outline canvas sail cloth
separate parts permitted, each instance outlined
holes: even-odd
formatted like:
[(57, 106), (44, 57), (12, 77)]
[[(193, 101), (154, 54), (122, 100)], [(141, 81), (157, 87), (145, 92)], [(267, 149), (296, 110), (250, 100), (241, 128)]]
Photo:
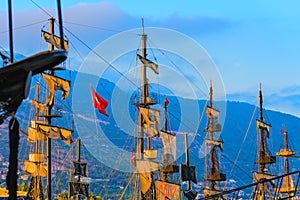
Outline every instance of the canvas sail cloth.
[(70, 89), (70, 82), (64, 79), (60, 78), (56, 76), (51, 75), (43, 73), (42, 74), (42, 75), (46, 83), (49, 88), (50, 92), (50, 94), (46, 101), (46, 103), (48, 106), (52, 106), (53, 105), (54, 93), (55, 90), (61, 90), (62, 92), (62, 100), (66, 99), (68, 97)]
[(223, 150), (223, 145), (222, 147), (223, 141), (208, 139), (206, 137), (205, 142), (207, 146), (215, 146), (219, 147), (222, 152)]
[(156, 181), (156, 200), (179, 200), (181, 199), (180, 186), (180, 185), (172, 183), (170, 183), (162, 181)]
[(207, 117), (213, 119), (219, 118), (219, 111), (209, 106), (207, 106), (206, 111)]
[(175, 161), (176, 159), (176, 136), (170, 133), (162, 131), (160, 131), (160, 136), (162, 139), (163, 144), (164, 148), (164, 155), (171, 155), (172, 157), (172, 161)]
[(89, 196), (89, 185), (88, 183), (78, 182), (71, 182), (70, 180), (69, 185), (69, 189), (70, 193), (69, 194), (71, 197), (75, 195), (83, 195), (87, 197)]
[(31, 177), (35, 177), (39, 176), (46, 177), (47, 175), (47, 167), (42, 165), (40, 165), (38, 166), (37, 164), (30, 161), (23, 161), (24, 165), (24, 171), (30, 175)]
[[(257, 182), (263, 179), (271, 179), (277, 177), (274, 175), (263, 173), (257, 172), (253, 172), (253, 178), (254, 182)], [(273, 181), (270, 182), (273, 184)]]
[(28, 138), (27, 140), (31, 143), (38, 141), (36, 140), (42, 141), (46, 141), (46, 138), (44, 134), (43, 134), (35, 128), (29, 127), (28, 128)]
[(87, 164), (86, 162), (82, 162), (74, 161), (72, 159), (72, 162), (74, 166), (74, 175), (78, 175), (86, 177), (88, 177), (87, 172)]
[[(45, 41), (55, 46), (56, 48), (61, 49), (61, 41), (60, 37), (57, 36), (43, 30), (42, 31), (43, 36), (45, 40)], [(66, 40), (64, 40), (64, 47), (66, 51), (67, 54), (68, 52), (68, 41)]]
[(197, 184), (196, 175), (196, 170), (195, 166), (189, 166), (185, 164), (181, 164), (180, 168), (181, 172), (180, 173), (181, 179), (182, 181), (186, 181), (190, 180), (196, 184)]
[(276, 192), (287, 193), (296, 192), (294, 191), (298, 190), (298, 187), (295, 187), (294, 182), (291, 175), (283, 177), (283, 179), (282, 184), (280, 188), (276, 188), (275, 190)]
[(48, 137), (52, 139), (58, 139), (62, 140), (67, 144), (69, 145), (70, 144), (73, 142), (72, 133), (72, 131), (67, 129), (57, 127), (49, 125), (45, 125), (39, 124), (38, 127), (38, 131), (39, 131)]
[(144, 132), (150, 137), (154, 137), (158, 135), (158, 127), (160, 123), (160, 114), (159, 110), (151, 109), (150, 109), (139, 107), (139, 109), (143, 119), (143, 124)]
[(157, 171), (161, 166), (159, 163), (149, 161), (145, 160), (136, 160), (136, 164), (137, 170), (139, 174), (140, 186), (142, 193), (145, 194), (150, 188), (153, 181), (151, 177), (151, 172)]
[(31, 100), (31, 104), (43, 114), (47, 111), (47, 106), (46, 105), (34, 100)]
[[(220, 193), (225, 191), (223, 190), (212, 190), (208, 188), (204, 188), (203, 191), (204, 196), (207, 197)], [(219, 199), (228, 199), (228, 195), (221, 195), (223, 196)]]
[(158, 74), (158, 65), (154, 63), (146, 58), (145, 58), (142, 56), (138, 54), (137, 53), (137, 57), (141, 62), (141, 63), (145, 64), (147, 68), (148, 67), (151, 68), (155, 74)]
[(257, 130), (262, 129), (266, 130), (267, 132), (266, 136), (269, 137), (269, 134), (271, 125), (259, 120), (256, 120), (256, 126)]

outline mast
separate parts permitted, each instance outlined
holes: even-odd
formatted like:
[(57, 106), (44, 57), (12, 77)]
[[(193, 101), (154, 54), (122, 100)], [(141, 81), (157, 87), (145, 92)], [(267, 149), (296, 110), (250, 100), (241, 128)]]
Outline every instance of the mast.
[(64, 40), (63, 25), (62, 18), (61, 5), (61, 1), (59, 0), (57, 0), (58, 15), (59, 25), (60, 36), (61, 40), (60, 41), (60, 45), (61, 49), (64, 49), (65, 50)]
[[(158, 163), (151, 161), (157, 157), (157, 150), (151, 148), (151, 138), (158, 136), (158, 132), (157, 128), (159, 123), (160, 114), (158, 110), (153, 109), (149, 106), (156, 104), (155, 99), (149, 97), (148, 85), (147, 72), (147, 67), (151, 68), (158, 75), (157, 68), (157, 64), (154, 63), (146, 58), (147, 56), (147, 49), (146, 44), (147, 36), (144, 30), (144, 22), (142, 19), (143, 32), (141, 36), (141, 55), (137, 54), (137, 58), (141, 61), (140, 74), (140, 99), (137, 104), (139, 110), (138, 121), (138, 131), (136, 147), (137, 169), (139, 173), (140, 185), (140, 194), (142, 199), (155, 199), (154, 184), (153, 174), (157, 167), (152, 166), (158, 166)], [(141, 168), (146, 162), (149, 167), (147, 172)], [(144, 140), (147, 136), (147, 145), (145, 148)]]
[[(138, 141), (136, 149), (137, 153), (137, 158), (139, 159), (143, 159), (144, 145), (144, 141), (143, 124), (143, 117), (141, 113), (139, 115), (139, 126), (138, 137)], [(145, 106), (146, 105), (147, 93), (147, 88), (148, 90), (146, 83), (146, 66), (142, 61), (141, 65), (140, 78), (141, 97), (141, 105)], [(147, 36), (144, 32), (144, 23), (142, 20), (143, 29), (143, 33), (141, 39), (141, 56), (144, 58), (146, 58), (146, 42)]]
[[(29, 197), (35, 199), (44, 199), (44, 196), (42, 186), (42, 182), (41, 178), (46, 176), (46, 168), (43, 164), (44, 160), (44, 144), (45, 138), (41, 136), (41, 134), (37, 129), (38, 123), (41, 122), (40, 115), (41, 110), (45, 107), (43, 106), (36, 106), (35, 119), (31, 121), (31, 126), (28, 127), (28, 141), (32, 143), (35, 143), (35, 147), (34, 151), (29, 153), (29, 160), (25, 161), (24, 162), (25, 166), (24, 169), (32, 178), (30, 183), (28, 192), (27, 197)], [(39, 102), (40, 96), (40, 77), (38, 77), (38, 81), (36, 87), (35, 98), (34, 102)]]
[[(276, 156), (283, 157), (284, 161), (284, 174), (288, 174), (290, 172), (289, 167), (289, 158), (295, 155), (296, 153), (296, 152), (289, 149), (288, 136), (288, 132), (287, 132), (284, 127), (281, 131), (284, 136), (283, 138), (284, 140), (284, 148), (277, 152), (276, 151)], [(282, 183), (280, 188), (276, 188), (276, 191), (279, 192), (286, 197), (292, 197), (294, 192), (298, 190), (295, 187), (291, 174), (290, 176), (287, 176), (283, 177)]]
[[(268, 165), (276, 162), (276, 157), (274, 156), (269, 155), (267, 151), (268, 147), (266, 139), (269, 138), (269, 133), (271, 125), (268, 124), (264, 122), (263, 111), (263, 101), (262, 88), (260, 83), (259, 98), (259, 109), (260, 111), (259, 120), (256, 121), (257, 128), (259, 132), (259, 141), (258, 156), (258, 160), (253, 163), (258, 165), (258, 172), (254, 172), (254, 181), (256, 182), (260, 180), (262, 178), (270, 177), (271, 175), (267, 173), (268, 169)], [(266, 186), (267, 187), (269, 186), (265, 184), (264, 184), (260, 184), (256, 192), (254, 199), (265, 199)]]
[(221, 173), (220, 164), (220, 160), (218, 152), (222, 151), (222, 147), (223, 141), (218, 139), (219, 132), (221, 132), (221, 125), (218, 123), (219, 111), (213, 107), (213, 92), (212, 81), (210, 84), (209, 101), (209, 105), (206, 109), (206, 113), (208, 118), (208, 124), (204, 131), (206, 132), (205, 145), (205, 154), (206, 154), (205, 158), (204, 175), (204, 179), (206, 186), (204, 189), (204, 196), (208, 196), (216, 193), (222, 191), (217, 187), (216, 183), (222, 181), (226, 181), (226, 174)]
[[(189, 158), (188, 143), (188, 133), (186, 132), (184, 133), (185, 141), (185, 147), (186, 161), (186, 165), (189, 166)], [(191, 183), (189, 179), (187, 182), (187, 190), (191, 190)]]
[[(265, 129), (260, 129), (260, 147), (259, 156), (259, 160), (264, 160), (266, 154), (265, 141)], [(264, 122), (263, 113), (263, 98), (262, 94), (261, 85), (260, 86), (259, 96), (260, 112), (260, 121)], [(266, 163), (264, 162), (259, 162), (259, 172), (264, 172), (266, 165)]]
[[(48, 200), (51, 200), (52, 196), (51, 174), (52, 172), (51, 165), (52, 167), (51, 160), (51, 138), (49, 137), (47, 137), (47, 192)], [(48, 106), (47, 113), (46, 121), (50, 126), (51, 122), (51, 111), (53, 107), (53, 103)], [(49, 28), (50, 34), (54, 35), (54, 24), (55, 20), (54, 17), (51, 17), (50, 19), (50, 23)], [(48, 48), (50, 51), (54, 50), (54, 45), (50, 43), (48, 44)], [(54, 75), (54, 71), (51, 71), (51, 74)]]
[(13, 63), (14, 61), (14, 57), (13, 42), (13, 27), (12, 12), (12, 0), (8, 0), (8, 10), (9, 26), (9, 37), (10, 53), (10, 63)]
[[(77, 141), (77, 147), (76, 160), (71, 160), (71, 162), (73, 165), (73, 173), (71, 169), (70, 178), (70, 179), (68, 183), (68, 198), (71, 199), (74, 197), (77, 199), (80, 199), (80, 195), (84, 195), (85, 197), (89, 197), (89, 183), (87, 182), (82, 181), (81, 177), (88, 177), (87, 162), (83, 162), (81, 159), (81, 138), (78, 138)], [(75, 182), (74, 180), (73, 176), (74, 178), (75, 176)]]

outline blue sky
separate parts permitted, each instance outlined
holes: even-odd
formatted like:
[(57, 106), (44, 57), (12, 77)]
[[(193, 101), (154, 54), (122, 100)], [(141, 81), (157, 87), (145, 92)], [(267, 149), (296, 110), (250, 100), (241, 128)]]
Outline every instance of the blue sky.
[[(62, 0), (65, 26), (92, 47), (116, 33), (110, 31), (90, 29), (72, 24), (77, 23), (121, 31), (141, 27), (141, 18), (144, 17), (146, 26), (169, 28), (180, 32), (192, 38), (205, 48), (216, 64), (220, 72), (229, 99), (246, 101), (250, 103), (255, 104), (259, 82), (263, 83), (264, 92), (266, 96), (265, 101), (267, 107), (300, 116), (299, 100), (300, 88), (300, 81), (299, 77), (300, 71), (300, 24), (299, 1), (258, 0), (244, 1), (235, 0), (221, 1), (143, 1), (132, 1)], [(14, 26), (19, 27), (23, 25), (35, 23), (45, 19), (45, 21), (26, 28), (18, 29), (15, 33), (16, 42), (15, 47), (16, 51), (25, 55), (29, 55), (40, 49), (39, 29), (47, 23), (48, 16), (29, 0), (13, 1), (14, 15)], [(7, 48), (7, 27), (4, 20), (0, 22), (0, 48)], [(56, 1), (41, 1), (35, 0), (35, 2), (51, 14), (55, 15)], [(6, 4), (0, 4), (0, 19), (7, 19)], [(78, 45), (78, 49), (84, 58), (90, 50)], [(75, 55), (72, 60), (77, 60)]]

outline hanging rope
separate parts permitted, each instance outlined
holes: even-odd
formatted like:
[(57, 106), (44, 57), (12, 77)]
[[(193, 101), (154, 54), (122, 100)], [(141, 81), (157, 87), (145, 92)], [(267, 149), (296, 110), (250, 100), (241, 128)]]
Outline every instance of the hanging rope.
[[(239, 158), (242, 148), (245, 142), (248, 135), (249, 131), (251, 127), (252, 122), (254, 118), (258, 104), (258, 101), (257, 101), (255, 106), (251, 117), (250, 122), (248, 125), (244, 138), (242, 142), (239, 150), (235, 160), (229, 174), (229, 176), (231, 175), (234, 169), (234, 168), (237, 164), (237, 162)], [(227, 186), (227, 182), (226, 182), (223, 189), (225, 190), (226, 186)]]

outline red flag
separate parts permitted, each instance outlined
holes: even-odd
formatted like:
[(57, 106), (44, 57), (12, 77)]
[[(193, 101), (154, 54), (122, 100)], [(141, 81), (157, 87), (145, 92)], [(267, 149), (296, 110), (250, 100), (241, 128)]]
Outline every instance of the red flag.
[(134, 152), (132, 150), (131, 153), (130, 161), (132, 165), (136, 166), (136, 156)]
[(165, 106), (166, 108), (169, 104), (169, 102), (167, 98), (165, 96), (165, 100), (164, 104), (165, 102)]
[(103, 115), (109, 116), (106, 112), (106, 110), (105, 110), (109, 103), (108, 101), (104, 99), (94, 91), (93, 87), (91, 85), (91, 89), (93, 102), (94, 107), (98, 109), (100, 113), (105, 114)]

